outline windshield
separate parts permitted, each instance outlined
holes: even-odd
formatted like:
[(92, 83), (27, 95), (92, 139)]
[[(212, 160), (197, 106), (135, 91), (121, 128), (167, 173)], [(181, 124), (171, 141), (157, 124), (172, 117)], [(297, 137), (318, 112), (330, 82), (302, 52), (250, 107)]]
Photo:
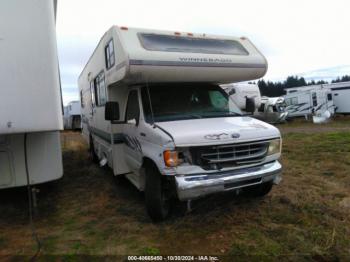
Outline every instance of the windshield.
[(143, 87), (141, 93), (145, 119), (148, 122), (156, 122), (192, 119), (224, 117), (242, 116), (242, 112), (239, 109), (228, 96), (219, 86), (215, 85), (201, 84), (202, 85), (194, 84), (190, 85), (181, 83), (179, 84), (172, 84)]

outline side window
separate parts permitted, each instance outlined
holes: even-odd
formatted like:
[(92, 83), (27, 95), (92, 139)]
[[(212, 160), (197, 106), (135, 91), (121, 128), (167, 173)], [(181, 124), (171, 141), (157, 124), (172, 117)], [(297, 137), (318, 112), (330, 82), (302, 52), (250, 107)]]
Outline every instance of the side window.
[(328, 96), (327, 97), (328, 101), (332, 101), (332, 94), (330, 93), (326, 95)]
[(81, 108), (84, 108), (85, 106), (84, 101), (83, 92), (81, 89), (80, 94), (81, 104)]
[(111, 39), (108, 43), (105, 48), (105, 58), (106, 68), (109, 69), (113, 66), (114, 66), (115, 62), (115, 56), (113, 43), (113, 39)]
[(126, 121), (134, 119), (138, 122), (140, 113), (139, 102), (138, 98), (138, 94), (137, 90), (132, 90), (129, 94), (128, 99), (126, 111)]
[(102, 71), (94, 80), (94, 90), (96, 105), (99, 106), (103, 106), (105, 105), (107, 100), (107, 96), (105, 82), (104, 74)]
[(312, 93), (312, 102), (314, 107), (317, 106), (317, 97), (316, 93)]
[(293, 105), (297, 105), (298, 103), (298, 97), (293, 97), (291, 100), (291, 104)]
[(297, 105), (298, 103), (298, 97), (294, 97), (290, 98), (287, 98), (285, 101), (287, 106), (292, 105)]
[(95, 90), (94, 85), (94, 81), (91, 81), (90, 83), (90, 87), (91, 99), (92, 107), (95, 107), (96, 101)]

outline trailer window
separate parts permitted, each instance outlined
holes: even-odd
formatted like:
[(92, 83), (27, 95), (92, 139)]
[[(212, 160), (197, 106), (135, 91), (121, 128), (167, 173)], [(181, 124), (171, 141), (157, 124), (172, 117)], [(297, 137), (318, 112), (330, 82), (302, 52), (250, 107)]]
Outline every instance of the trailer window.
[(94, 89), (96, 105), (99, 106), (104, 106), (107, 100), (106, 88), (105, 83), (105, 79), (104, 74), (102, 71), (94, 80)]
[(297, 105), (298, 103), (298, 97), (294, 97), (290, 98), (287, 98), (285, 101), (286, 105), (289, 105), (287, 106), (292, 105)]
[(316, 93), (312, 93), (312, 99), (313, 107), (317, 106), (317, 97)]
[(115, 56), (114, 52), (113, 39), (111, 39), (108, 43), (105, 48), (105, 58), (106, 68), (109, 69), (113, 66), (114, 66), (115, 62)]
[(243, 55), (248, 55), (248, 52), (238, 41), (232, 40), (212, 39), (204, 38), (187, 37), (167, 35), (147, 34), (139, 34), (139, 38), (142, 45), (145, 49), (153, 51), (179, 52), (194, 53), (220, 54)]
[(134, 119), (138, 122), (140, 113), (139, 103), (138, 98), (138, 94), (136, 90), (132, 90), (129, 94), (128, 99), (126, 111), (126, 121)]
[(332, 101), (332, 94), (330, 93), (326, 95), (328, 96), (327, 97), (328, 101)]
[(81, 104), (81, 108), (84, 108), (85, 104), (84, 106), (84, 101), (83, 92), (81, 89), (80, 94)]
[(91, 81), (90, 83), (90, 87), (91, 99), (92, 107), (94, 107), (96, 102), (95, 95), (94, 81)]

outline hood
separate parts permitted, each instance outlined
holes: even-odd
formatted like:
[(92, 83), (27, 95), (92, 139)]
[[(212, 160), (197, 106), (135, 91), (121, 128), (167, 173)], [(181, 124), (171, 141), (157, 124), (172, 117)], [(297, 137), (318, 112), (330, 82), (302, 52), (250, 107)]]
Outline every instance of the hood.
[(156, 124), (172, 135), (176, 146), (213, 145), (242, 142), (268, 139), (273, 138), (280, 137), (280, 132), (276, 127), (256, 119), (249, 117), (225, 117), (221, 118), (213, 118), (199, 119), (175, 121), (163, 122), (159, 122)]

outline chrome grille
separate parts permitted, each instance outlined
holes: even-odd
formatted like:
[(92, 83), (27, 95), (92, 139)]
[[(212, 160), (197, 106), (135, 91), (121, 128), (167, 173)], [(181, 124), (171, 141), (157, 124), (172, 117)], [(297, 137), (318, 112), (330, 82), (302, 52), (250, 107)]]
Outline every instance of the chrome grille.
[(269, 143), (265, 141), (263, 142), (247, 143), (212, 146), (200, 147), (193, 147), (190, 149), (192, 157), (193, 162), (198, 165), (205, 169), (220, 169), (225, 167), (247, 165), (260, 162), (264, 159), (267, 153)]

